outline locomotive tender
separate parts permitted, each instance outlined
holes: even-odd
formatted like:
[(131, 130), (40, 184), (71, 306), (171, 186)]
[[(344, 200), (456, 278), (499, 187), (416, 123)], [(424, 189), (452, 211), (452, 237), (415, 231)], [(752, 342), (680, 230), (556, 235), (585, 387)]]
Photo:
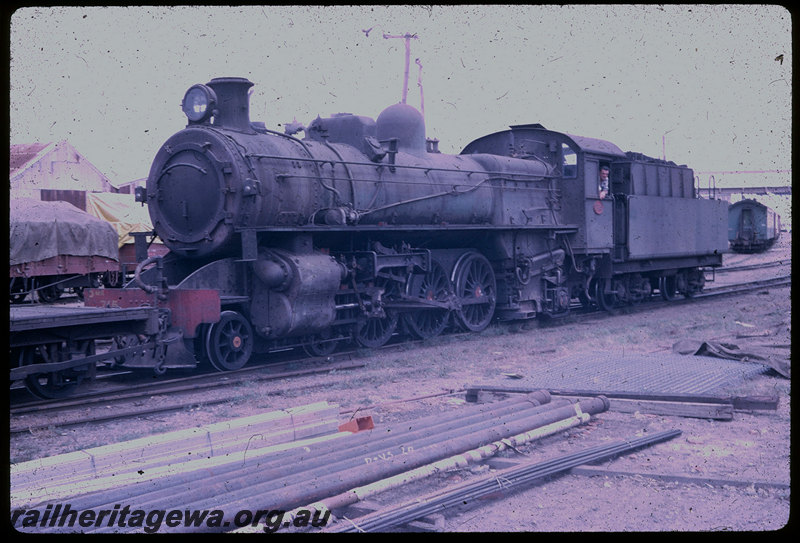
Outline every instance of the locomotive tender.
[[(427, 140), (422, 115), (411, 106), (396, 103), (374, 119), (349, 113), (316, 119), (304, 128), (305, 138), (271, 130), (249, 118), (249, 80), (242, 78), (220, 78), (189, 88), (181, 103), (189, 124), (166, 141), (155, 156), (146, 186), (136, 197), (148, 206), (154, 230), (170, 250), (169, 256), (140, 264), (137, 283), (169, 310), (169, 324), (199, 361), (207, 360), (220, 371), (241, 368), (254, 352), (301, 346), (317, 356), (331, 352), (339, 340), (354, 339), (362, 346), (379, 347), (398, 331), (429, 339), (451, 326), (479, 332), (493, 320), (567, 315), (573, 298), (605, 309), (641, 301), (657, 291), (666, 299), (698, 293), (706, 281), (702, 268), (720, 266), (727, 247), (727, 203), (697, 198), (691, 168), (621, 150), (611, 142), (550, 131), (538, 124), (520, 125), (472, 141), (458, 156), (439, 153), (436, 141)], [(87, 305), (136, 305), (142, 296), (106, 288), (87, 297)], [(610, 166), (611, 191), (602, 199), (598, 190), (599, 167)]]

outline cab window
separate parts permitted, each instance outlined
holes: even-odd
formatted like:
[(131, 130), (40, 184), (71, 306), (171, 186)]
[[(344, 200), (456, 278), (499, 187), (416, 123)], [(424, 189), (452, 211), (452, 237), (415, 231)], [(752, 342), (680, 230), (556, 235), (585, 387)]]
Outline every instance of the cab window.
[(567, 143), (562, 143), (562, 176), (565, 178), (575, 178), (577, 175), (577, 154)]

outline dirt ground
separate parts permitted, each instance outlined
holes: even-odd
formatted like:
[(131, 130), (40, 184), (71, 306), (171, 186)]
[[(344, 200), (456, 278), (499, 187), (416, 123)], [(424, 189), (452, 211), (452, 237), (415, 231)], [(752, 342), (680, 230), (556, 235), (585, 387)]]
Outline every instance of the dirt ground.
[[(533, 461), (549, 459), (595, 445), (670, 429), (681, 430), (681, 436), (598, 465), (606, 474), (564, 474), (444, 513), (444, 530), (453, 532), (676, 531), (763, 531), (783, 529), (790, 517), (790, 461), (791, 381), (771, 370), (754, 378), (733, 384), (715, 393), (737, 395), (778, 395), (778, 410), (735, 411), (732, 421), (609, 411), (594, 416), (590, 423), (546, 438), (501, 456), (510, 460)], [(464, 393), (406, 402), (397, 401), (483, 383), (518, 383), (508, 376), (527, 376), (563, 357), (619, 350), (643, 354), (672, 353), (673, 344), (683, 340), (729, 340), (745, 346), (753, 342), (789, 352), (791, 326), (791, 288), (782, 286), (742, 295), (691, 301), (610, 317), (545, 326), (534, 322), (519, 326), (493, 327), (467, 338), (440, 338), (412, 347), (400, 347), (383, 352), (362, 351), (353, 359), (366, 362), (364, 368), (278, 381), (257, 381), (236, 387), (231, 401), (218, 405), (202, 405), (181, 412), (89, 427), (52, 428), (11, 436), (10, 453), (12, 462), (86, 448), (156, 433), (325, 400), (372, 416), (377, 425), (464, 407)], [(396, 503), (473, 478), (493, 473), (493, 468), (481, 466), (446, 473), (375, 497), (373, 501), (385, 505)], [(785, 274), (791, 266), (791, 239), (786, 237), (765, 258), (786, 257)], [(168, 398), (152, 397), (150, 403), (166, 402)], [(231, 388), (213, 393), (231, 395)], [(666, 476), (666, 480), (647, 477), (656, 474)], [(731, 255), (737, 261), (753, 260)]]

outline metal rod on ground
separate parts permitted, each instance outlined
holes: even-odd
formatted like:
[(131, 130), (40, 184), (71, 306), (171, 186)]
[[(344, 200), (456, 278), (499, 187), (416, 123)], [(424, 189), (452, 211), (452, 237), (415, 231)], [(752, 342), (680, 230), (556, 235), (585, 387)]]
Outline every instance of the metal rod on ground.
[[(347, 439), (347, 443), (325, 443), (306, 448), (303, 452), (289, 451), (263, 457), (245, 467), (233, 464), (205, 471), (201, 474), (187, 473), (121, 488), (114, 492), (96, 493), (71, 500), (72, 507), (86, 509), (115, 504), (126, 500), (129, 504), (137, 495), (147, 500), (150, 508), (162, 503), (175, 505), (177, 497), (189, 492), (197, 499), (215, 496), (217, 492), (228, 492), (249, 487), (258, 482), (278, 479), (289, 473), (298, 476), (308, 470), (323, 467), (329, 471), (341, 458), (359, 458), (352, 464), (363, 463), (363, 454), (374, 455), (400, 445), (408, 445), (424, 436), (439, 436), (447, 430), (473, 423), (485, 425), (492, 424), (497, 417), (534, 408), (541, 410), (549, 409), (550, 396), (543, 390), (531, 395), (455, 411), (451, 413), (430, 416), (377, 430), (355, 434)], [(202, 488), (192, 488), (190, 484), (202, 477)], [(410, 432), (402, 430), (409, 426), (416, 429)]]
[(479, 462), (509, 448), (514, 448), (543, 437), (551, 435), (584, 423), (590, 419), (590, 415), (584, 413), (558, 421), (512, 437), (500, 440), (476, 449), (432, 463), (398, 475), (360, 487), (313, 504), (300, 508), (288, 513), (288, 518), (293, 518), (302, 511), (306, 511), (314, 509), (321, 512), (328, 510), (338, 509), (366, 499), (374, 495), (385, 491), (435, 474), (446, 470), (462, 468), (471, 463)]
[[(645, 437), (627, 440), (588, 449), (547, 461), (510, 468), (482, 478), (477, 481), (469, 482), (450, 489), (385, 510), (373, 512), (355, 521), (346, 520), (335, 526), (329, 527), (325, 532), (371, 532), (384, 530), (407, 523), (419, 518), (496, 492), (501, 489), (511, 489), (516, 490), (537, 479), (557, 474), (583, 464), (604, 460), (625, 452), (673, 438), (681, 434), (680, 430), (669, 430)], [(500, 487), (500, 480), (506, 485)]]
[[(234, 501), (220, 502), (220, 496), (211, 502), (191, 503), (187, 507), (191, 509), (215, 508), (225, 511), (225, 520), (235, 527), (234, 513), (243, 509), (291, 509), (375, 480), (385, 478), (483, 444), (505, 438), (566, 418), (583, 413), (594, 414), (607, 410), (609, 401), (604, 398), (591, 398), (580, 402), (521, 419), (511, 417), (499, 421), (492, 427), (477, 433), (471, 432), (456, 439), (449, 439), (412, 452), (344, 471), (338, 472), (288, 487), (276, 489), (272, 482), (254, 487), (245, 495), (237, 495)], [(187, 531), (201, 531), (197, 527)]]
[[(211, 530), (224, 531), (237, 527), (235, 513), (242, 510), (288, 509), (326, 497), (433, 461), (469, 449), (580, 413), (596, 413), (606, 410), (608, 406), (607, 400), (593, 398), (579, 404), (570, 402), (547, 409), (549, 405), (534, 407), (527, 410), (529, 416), (511, 413), (498, 419), (492, 419), (477, 431), (472, 426), (446, 434), (429, 436), (423, 446), (416, 442), (403, 453), (365, 464), (360, 451), (355, 451), (355, 464), (344, 461), (334, 465), (316, 465), (312, 471), (297, 476), (285, 474), (296, 469), (294, 464), (281, 466), (277, 475), (273, 473), (263, 478), (261, 483), (247, 485), (238, 491), (227, 493), (224, 488), (217, 489), (208, 497), (189, 503), (181, 503), (180, 507), (192, 510), (218, 510), (224, 512), (223, 527), (213, 528), (206, 526), (180, 527), (175, 531), (198, 532)], [(159, 505), (135, 503), (130, 506), (151, 509)], [(118, 528), (102, 527), (93, 532), (119, 531)], [(176, 507), (175, 498), (167, 503)], [(259, 472), (250, 476), (251, 484), (253, 476), (263, 474)]]
[[(278, 488), (285, 489), (295, 487), (310, 488), (319, 483), (321, 479), (332, 474), (365, 467), (370, 465), (383, 463), (393, 458), (407, 458), (409, 452), (425, 448), (445, 440), (454, 439), (466, 433), (484, 432), (507, 420), (525, 416), (534, 416), (550, 412), (558, 407), (569, 408), (571, 403), (566, 401), (553, 404), (537, 405), (522, 403), (507, 405), (501, 410), (487, 412), (463, 419), (449, 422), (447, 426), (436, 428), (424, 428), (411, 433), (398, 431), (362, 444), (348, 444), (346, 450), (335, 450), (326, 455), (311, 454), (304, 458), (273, 466), (262, 466), (243, 474), (238, 474), (234, 477), (227, 476), (211, 483), (204, 478), (202, 488), (193, 490), (192, 495), (196, 500), (189, 505), (202, 509), (208, 507), (220, 509), (220, 494), (229, 500), (258, 500), (258, 496)], [(149, 508), (165, 507), (176, 501), (173, 496), (164, 500), (144, 504)], [(279, 495), (271, 501), (269, 507), (273, 508), (284, 502)], [(183, 494), (183, 489), (178, 489), (177, 494)]]
[[(775, 409), (778, 401), (777, 395), (748, 396), (741, 396), (660, 392), (603, 391), (575, 389), (548, 389), (551, 396), (589, 397), (602, 395), (610, 399), (622, 399), (702, 403), (731, 404), (738, 409)], [(477, 394), (482, 391), (496, 393), (528, 393), (539, 388), (490, 385), (477, 385), (465, 387), (467, 401), (473, 401), (477, 398)]]

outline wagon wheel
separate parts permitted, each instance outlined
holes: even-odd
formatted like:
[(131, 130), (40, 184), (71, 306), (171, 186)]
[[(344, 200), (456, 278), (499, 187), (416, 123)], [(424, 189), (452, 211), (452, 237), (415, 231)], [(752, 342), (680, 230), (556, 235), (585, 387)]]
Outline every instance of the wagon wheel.
[(310, 356), (321, 357), (325, 357), (333, 353), (337, 347), (338, 340), (334, 339), (331, 339), (333, 333), (329, 330), (327, 330), (318, 334), (311, 335), (306, 337), (303, 347), (304, 351)]
[[(431, 270), (421, 278), (409, 282), (409, 295), (418, 296), (431, 301), (447, 301), (451, 292), (451, 284), (443, 267), (437, 261), (431, 260)], [(414, 336), (420, 339), (428, 339), (439, 335), (446, 327), (449, 321), (451, 310), (436, 308), (434, 309), (421, 309), (404, 315), (405, 323)]]
[(460, 325), (469, 331), (480, 331), (486, 328), (491, 321), (496, 304), (497, 293), (495, 276), (490, 263), (481, 253), (472, 252), (466, 254), (461, 257), (455, 267), (454, 278), (455, 293), (459, 300), (461, 307), (454, 312)]
[(673, 275), (674, 276), (661, 276), (659, 279), (659, 288), (661, 296), (665, 301), (674, 301), (678, 296), (677, 277)]
[(51, 372), (53, 373), (32, 374), (27, 376), (25, 381), (26, 386), (32, 394), (41, 399), (59, 399), (68, 397), (73, 394), (79, 383), (79, 379), (67, 377), (64, 372)]
[(13, 278), (11, 281), (11, 287), (8, 294), (9, 300), (12, 304), (18, 304), (22, 302), (28, 294), (25, 288), (25, 284), (21, 281), (15, 281)]
[(10, 302), (14, 304), (20, 303), (27, 297), (29, 285), (28, 287), (29, 280), (26, 278), (18, 278), (12, 277), (10, 281)]
[[(34, 395), (42, 399), (58, 399), (65, 398), (73, 394), (75, 390), (88, 373), (93, 374), (93, 368), (89, 372), (73, 369), (28, 375), (25, 380), (26, 387)], [(58, 354), (60, 350), (58, 343), (34, 348), (24, 349), (22, 356), (26, 358), (20, 362), (32, 363), (35, 350), (39, 349), (45, 361), (54, 361), (59, 358)], [(95, 354), (95, 346), (93, 341), (88, 341), (83, 350), (86, 356), (91, 356)]]
[(38, 295), (40, 300), (45, 303), (52, 303), (56, 301), (60, 298), (63, 291), (58, 285), (49, 285), (42, 288), (40, 288), (36, 291)]
[(206, 338), (206, 349), (209, 360), (213, 367), (219, 371), (230, 371), (242, 368), (248, 361), (252, 353), (254, 340), (252, 328), (246, 318), (236, 311), (225, 311), (221, 313), (220, 320), (209, 327)]

